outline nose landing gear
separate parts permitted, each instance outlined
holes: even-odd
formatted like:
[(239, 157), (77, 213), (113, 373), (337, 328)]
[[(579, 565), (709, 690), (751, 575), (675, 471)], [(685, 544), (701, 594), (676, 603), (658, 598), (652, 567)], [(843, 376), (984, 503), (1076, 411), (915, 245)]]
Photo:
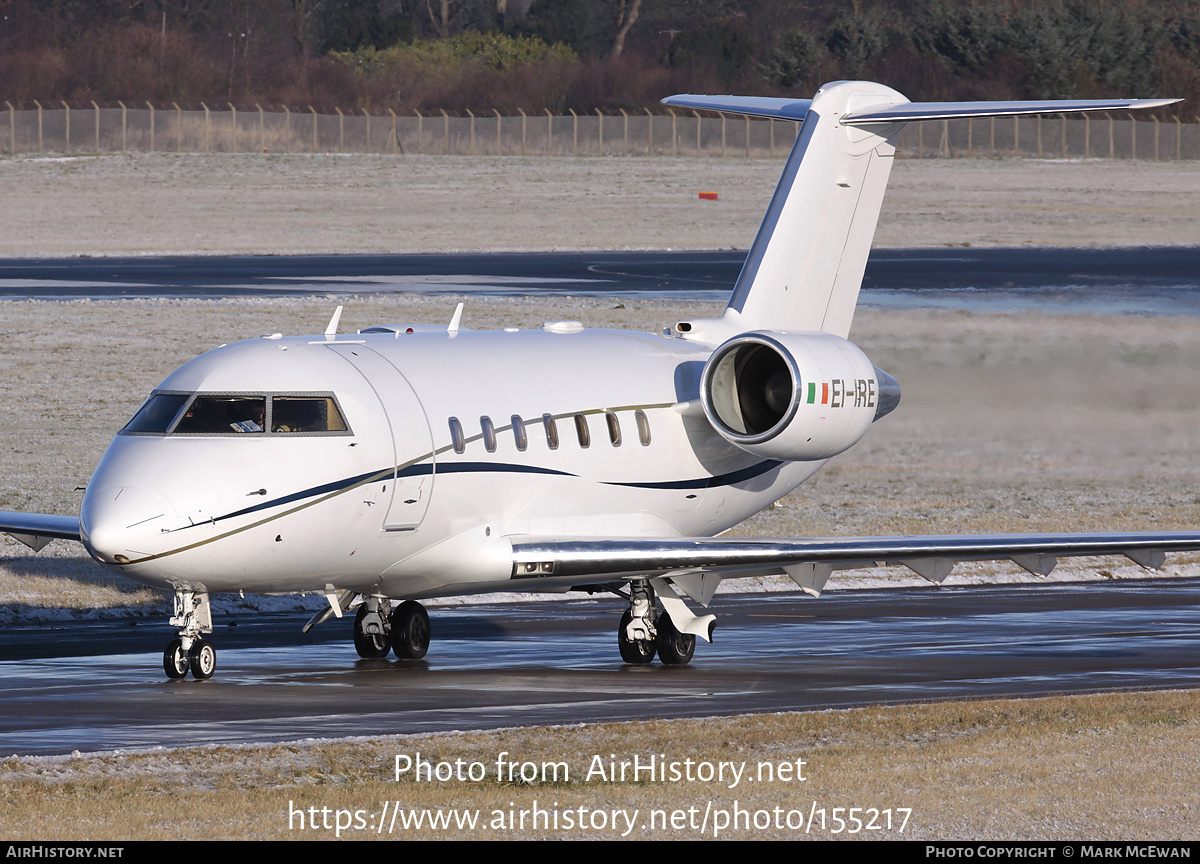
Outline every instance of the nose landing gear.
[(169, 623), (179, 628), (179, 636), (168, 643), (164, 652), (163, 663), (164, 673), (171, 679), (183, 679), (190, 670), (194, 678), (200, 680), (212, 678), (216, 669), (216, 651), (212, 642), (204, 638), (202, 634), (212, 633), (211, 609), (207, 592), (195, 592), (188, 590), (177, 590), (174, 596), (174, 614)]

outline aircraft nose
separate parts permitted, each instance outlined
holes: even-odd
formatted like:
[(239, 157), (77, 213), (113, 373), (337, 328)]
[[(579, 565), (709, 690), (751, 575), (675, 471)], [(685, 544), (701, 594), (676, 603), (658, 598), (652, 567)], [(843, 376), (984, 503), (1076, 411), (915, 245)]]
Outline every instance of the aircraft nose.
[(156, 543), (150, 542), (166, 525), (168, 514), (172, 512), (168, 501), (161, 495), (151, 490), (121, 485), (108, 485), (95, 490), (87, 489), (81, 509), (81, 536), (85, 546), (94, 559), (107, 564), (124, 564), (136, 558), (154, 554)]

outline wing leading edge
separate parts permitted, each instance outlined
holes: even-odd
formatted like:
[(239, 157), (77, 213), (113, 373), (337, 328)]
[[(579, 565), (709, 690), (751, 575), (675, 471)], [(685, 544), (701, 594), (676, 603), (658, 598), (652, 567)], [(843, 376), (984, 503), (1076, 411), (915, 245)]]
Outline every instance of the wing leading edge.
[(44, 514), (31, 514), (0, 511), (0, 533), (6, 533), (38, 552), (53, 539), (63, 539), (81, 542), (79, 517)]
[(532, 579), (566, 583), (680, 574), (714, 573), (726, 578), (785, 572), (809, 593), (818, 594), (833, 570), (875, 566), (881, 562), (902, 564), (930, 581), (941, 583), (957, 562), (973, 560), (1010, 560), (1035, 575), (1048, 576), (1060, 557), (1123, 555), (1144, 568), (1159, 569), (1168, 552), (1200, 551), (1200, 532), (1115, 532), (1060, 534), (949, 535), (802, 539), (734, 539), (712, 538), (644, 539), (514, 539), (513, 580)]

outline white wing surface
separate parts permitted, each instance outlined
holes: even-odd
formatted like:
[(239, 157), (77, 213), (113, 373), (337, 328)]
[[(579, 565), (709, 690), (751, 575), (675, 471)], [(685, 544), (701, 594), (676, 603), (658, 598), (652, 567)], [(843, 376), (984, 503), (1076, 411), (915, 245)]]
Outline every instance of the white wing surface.
[(957, 562), (972, 560), (1009, 560), (1037, 576), (1049, 575), (1059, 557), (1123, 555), (1144, 568), (1159, 569), (1168, 553), (1200, 550), (1200, 531), (1164, 532), (899, 536), (855, 538), (767, 539), (684, 538), (674, 539), (513, 539), (513, 580), (532, 579), (563, 586), (639, 577), (679, 574), (714, 573), (724, 578), (786, 573), (812, 594), (818, 593), (833, 570), (869, 567), (884, 563), (902, 564), (928, 580), (941, 583)]
[(61, 539), (81, 541), (79, 517), (42, 514), (31, 514), (0, 511), (0, 533), (6, 533), (38, 552), (53, 539)]

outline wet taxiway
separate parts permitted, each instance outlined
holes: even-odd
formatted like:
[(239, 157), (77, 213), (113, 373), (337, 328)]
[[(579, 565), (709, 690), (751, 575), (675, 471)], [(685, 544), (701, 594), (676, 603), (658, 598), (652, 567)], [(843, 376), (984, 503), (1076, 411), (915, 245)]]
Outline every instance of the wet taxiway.
[(346, 620), (328, 623), (301, 637), (302, 616), (265, 616), (217, 626), (218, 671), (214, 680), (167, 682), (160, 668), (161, 649), (171, 634), (167, 625), (93, 622), (5, 628), (0, 635), (0, 756), (214, 743), (256, 742), (633, 719), (813, 709), (908, 701), (1200, 686), (1200, 579), (836, 592), (816, 601), (790, 594), (718, 596), (711, 609), (720, 621), (714, 645), (699, 644), (691, 667), (626, 667), (618, 659), (614, 633), (623, 604), (615, 599), (573, 599), (432, 609), (433, 644), (424, 662), (359, 661)]
[[(670, 297), (679, 300), (726, 300), (746, 257), (745, 251), (697, 251), (268, 256), (196, 256), (45, 259), (0, 259), (0, 298), (69, 299), (79, 297), (105, 298), (353, 295), (379, 293), (441, 293), (489, 295)], [(866, 267), (861, 303), (892, 308), (939, 306), (987, 311), (1040, 309), (1045, 311), (1200, 316), (1200, 246), (1148, 248), (949, 248), (873, 250)]]

